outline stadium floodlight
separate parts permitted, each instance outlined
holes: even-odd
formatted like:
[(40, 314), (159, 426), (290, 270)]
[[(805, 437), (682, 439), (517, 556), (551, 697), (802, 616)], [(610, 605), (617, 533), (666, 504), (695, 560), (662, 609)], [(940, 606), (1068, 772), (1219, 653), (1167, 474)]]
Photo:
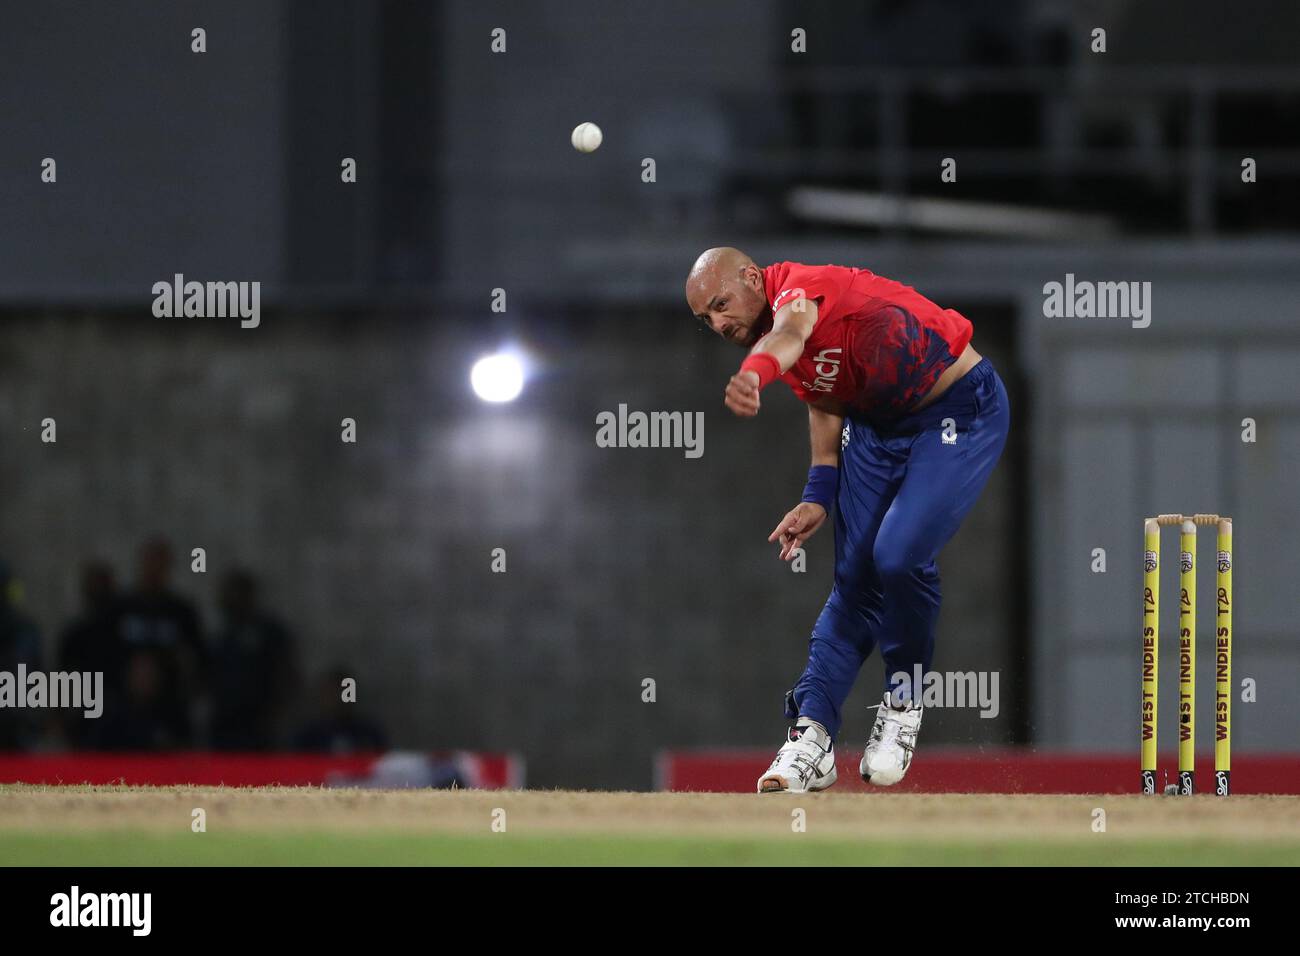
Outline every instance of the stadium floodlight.
[(486, 402), (501, 403), (512, 401), (518, 397), (522, 390), (524, 382), (524, 367), (519, 357), (510, 353), (503, 352), (483, 357), (474, 364), (471, 370), (470, 379), (473, 390), (479, 398)]

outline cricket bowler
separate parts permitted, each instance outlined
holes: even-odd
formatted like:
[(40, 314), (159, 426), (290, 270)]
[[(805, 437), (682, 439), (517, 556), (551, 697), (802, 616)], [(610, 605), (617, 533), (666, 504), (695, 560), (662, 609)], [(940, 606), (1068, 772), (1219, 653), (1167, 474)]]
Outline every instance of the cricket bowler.
[(811, 633), (807, 666), (785, 701), (785, 713), (794, 723), (770, 767), (757, 781), (758, 792), (807, 792), (827, 789), (836, 781), (834, 741), (841, 727), (841, 709), (866, 658), (878, 645), (885, 665), (885, 688), (860, 766), (863, 779), (884, 787), (902, 780), (911, 762), (924, 711), (903, 676), (930, 672), (941, 595), (936, 558), (980, 495), (1006, 443), (1010, 418), (1008, 397), (997, 371), (971, 346), (973, 324), (958, 312), (940, 307), (909, 287), (861, 268), (779, 262), (762, 268), (738, 249), (722, 247), (704, 251), (690, 271), (684, 291), (692, 312), (716, 334), (750, 351), (725, 388), (725, 405), (740, 418), (759, 414), (761, 390), (779, 378), (808, 406), (812, 464), (801, 501), (781, 519), (769, 537), (787, 562), (836, 510), (834, 587)]

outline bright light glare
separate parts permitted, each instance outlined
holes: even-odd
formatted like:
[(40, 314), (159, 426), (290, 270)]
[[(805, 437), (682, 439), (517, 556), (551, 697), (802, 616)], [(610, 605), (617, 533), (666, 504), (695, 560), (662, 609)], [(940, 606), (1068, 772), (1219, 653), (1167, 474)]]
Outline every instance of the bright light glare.
[(517, 357), (507, 354), (497, 354), (482, 358), (475, 363), (471, 371), (471, 384), (476, 395), (484, 401), (497, 403), (513, 401), (522, 392), (524, 378), (523, 365)]

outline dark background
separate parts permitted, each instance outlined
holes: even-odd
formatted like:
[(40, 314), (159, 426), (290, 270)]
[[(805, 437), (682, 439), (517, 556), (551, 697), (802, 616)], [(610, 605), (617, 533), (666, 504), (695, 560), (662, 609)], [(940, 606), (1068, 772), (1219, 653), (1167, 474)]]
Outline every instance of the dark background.
[[(0, 3), (0, 557), (9, 565), (10, 630), (55, 664), (86, 561), (102, 560), (129, 591), (140, 544), (162, 534), (175, 550), (173, 590), (196, 602), (206, 656), (187, 695), (191, 746), (210, 746), (220, 667), (247, 694), (220, 596), (223, 578), (243, 568), (261, 584), (261, 620), (278, 619), (292, 649), (261, 694), (277, 698), (263, 745), (291, 746), (334, 669), (359, 679), (359, 707), (393, 747), (518, 750), (535, 786), (646, 787), (659, 748), (776, 744), (782, 697), (802, 667), (808, 631), (830, 586), (831, 538), (813, 540), (803, 575), (779, 563), (765, 535), (798, 497), (807, 465), (805, 411), (789, 395), (772, 393), (757, 422), (734, 421), (721, 407), (721, 390), (741, 355), (699, 329), (681, 300), (684, 275), (704, 247), (736, 244), (758, 259), (855, 264), (904, 281), (976, 322), (975, 345), (998, 366), (1013, 396), (1013, 439), (985, 495), (943, 557), (945, 598), (936, 668), (998, 671), (1004, 708), (995, 721), (942, 710), (927, 721), (926, 743), (1137, 752), (1139, 519), (1154, 511), (1216, 511), (1237, 517), (1238, 675), (1261, 680), (1260, 702), (1233, 715), (1238, 748), (1293, 749), (1300, 667), (1292, 588), (1300, 514), (1290, 490), (1300, 458), (1296, 261), (1300, 178), (1300, 13), (1294, 4), (661, 3), (282, 3)], [(810, 219), (791, 198), (807, 186), (1057, 213), (1049, 234), (964, 229), (953, 220), (855, 224)], [(236, 319), (152, 317), (152, 284), (180, 272), (193, 279), (262, 282), (262, 327), (244, 331)], [(1153, 282), (1154, 323), (1044, 318), (1042, 285), (1065, 277)], [(618, 408), (706, 412), (705, 453), (595, 447), (595, 416)], [(472, 360), (505, 344), (527, 351), (534, 372), (517, 403), (486, 406), (467, 387)], [(844, 738), (860, 746), (880, 671), (873, 659), (850, 703)], [(75, 744), (56, 726), (26, 727), (14, 745), (53, 749)], [(567, 139), (583, 120), (603, 127), (603, 147), (582, 156)], [(342, 158), (358, 160), (358, 183), (339, 182)], [(939, 182), (942, 158), (957, 158), (958, 182)], [(1259, 182), (1241, 183), (1244, 156), (1258, 160)], [(1245, 416), (1259, 422), (1258, 443), (1239, 441)], [(40, 181), (42, 158), (58, 160), (58, 183)], [(1107, 28), (1107, 53), (1088, 50), (1095, 26)], [(357, 420), (358, 442), (339, 441), (341, 419)], [(207, 572), (191, 573), (187, 554), (206, 548)], [(490, 552), (506, 548), (508, 573), (491, 573)], [(190, 52), (192, 28), (207, 30), (207, 53)], [(793, 28), (807, 30), (807, 53), (789, 51)], [(40, 441), (42, 419), (57, 420), (58, 443)], [(1107, 573), (1091, 572), (1093, 548), (1108, 553)], [(640, 700), (645, 677), (657, 681), (657, 703)], [(506, 53), (489, 48), (495, 27), (507, 30)], [(657, 182), (641, 181), (643, 158), (655, 158)]]

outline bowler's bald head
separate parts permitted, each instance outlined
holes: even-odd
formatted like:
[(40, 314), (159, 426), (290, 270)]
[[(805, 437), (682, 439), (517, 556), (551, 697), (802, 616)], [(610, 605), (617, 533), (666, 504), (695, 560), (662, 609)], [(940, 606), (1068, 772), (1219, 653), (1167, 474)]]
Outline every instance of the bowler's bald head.
[(707, 250), (698, 257), (688, 274), (685, 285), (686, 298), (693, 313), (711, 329), (734, 343), (750, 346), (765, 332), (770, 322), (770, 313), (764, 289), (762, 269), (744, 251), (731, 247), (715, 247)]
[(744, 251), (731, 247), (715, 247), (707, 250), (698, 257), (688, 275), (686, 282), (687, 295), (689, 300), (693, 285), (715, 283), (723, 277), (740, 275), (749, 266), (755, 266), (754, 262)]

